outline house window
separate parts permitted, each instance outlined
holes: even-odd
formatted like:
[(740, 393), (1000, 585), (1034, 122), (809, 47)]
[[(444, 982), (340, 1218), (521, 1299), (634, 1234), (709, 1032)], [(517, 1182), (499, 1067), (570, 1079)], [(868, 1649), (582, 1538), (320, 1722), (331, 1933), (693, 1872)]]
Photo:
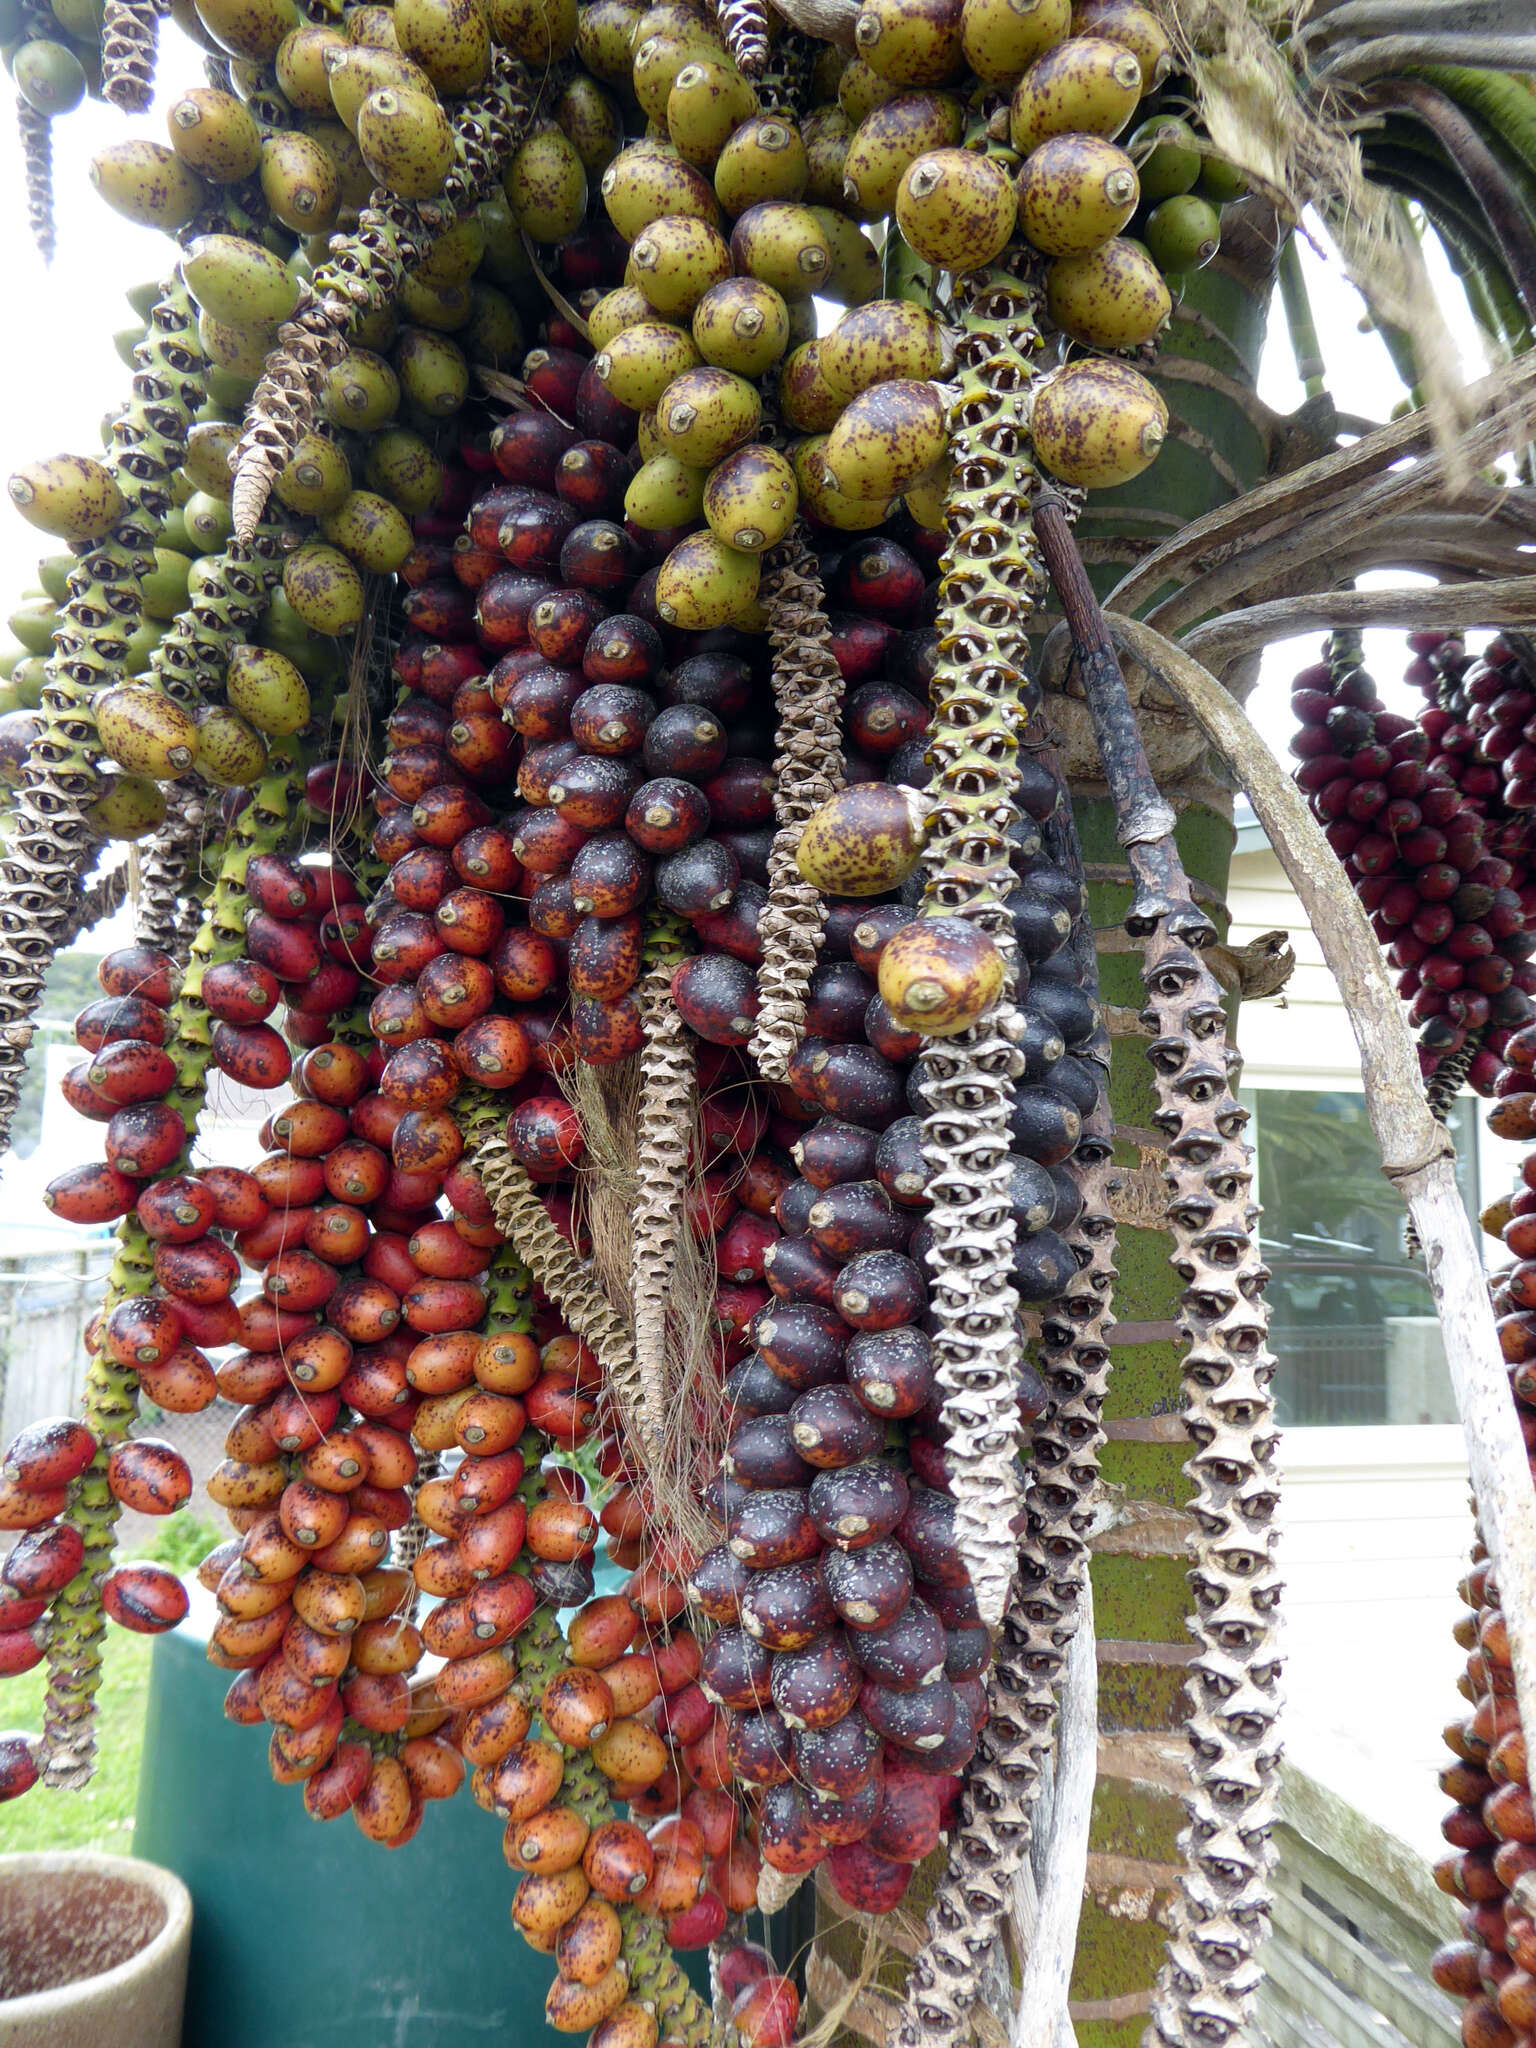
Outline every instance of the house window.
[[(1450, 1423), (1457, 1419), (1440, 1334), (1423, 1265), (1404, 1249), (1405, 1211), (1399, 1195), (1382, 1174), (1363, 1094), (1348, 1089), (1245, 1088), (1256, 1154), (1261, 1246), (1272, 1275), (1268, 1290), (1278, 1420), (1289, 1426)], [(1463, 1200), (1476, 1215), (1478, 1126), (1471, 1098), (1456, 1102), (1450, 1119)]]

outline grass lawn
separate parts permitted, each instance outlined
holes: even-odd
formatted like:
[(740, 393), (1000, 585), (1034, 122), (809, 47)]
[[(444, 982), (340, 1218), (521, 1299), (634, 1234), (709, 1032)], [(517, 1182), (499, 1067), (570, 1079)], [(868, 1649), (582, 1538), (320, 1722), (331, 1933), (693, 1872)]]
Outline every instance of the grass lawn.
[[(105, 1642), (103, 1683), (99, 1694), (98, 1765), (95, 1776), (82, 1792), (53, 1790), (40, 1783), (21, 1799), (0, 1806), (0, 1852), (84, 1848), (122, 1854), (130, 1852), (153, 1639), (109, 1627)], [(41, 1727), (46, 1665), (6, 1682), (0, 1704), (6, 1726), (37, 1732)]]

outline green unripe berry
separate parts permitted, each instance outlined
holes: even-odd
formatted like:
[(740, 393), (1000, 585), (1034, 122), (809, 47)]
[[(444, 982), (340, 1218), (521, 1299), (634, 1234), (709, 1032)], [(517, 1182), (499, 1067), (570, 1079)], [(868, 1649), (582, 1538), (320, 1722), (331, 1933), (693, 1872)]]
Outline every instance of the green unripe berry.
[(98, 693), (94, 705), (99, 739), (106, 756), (130, 773), (167, 781), (183, 773), (193, 762), (197, 733), (192, 717), (178, 704), (154, 688), (135, 683)]
[(1144, 224), (1143, 239), (1150, 257), (1166, 275), (1180, 275), (1201, 268), (1215, 256), (1220, 244), (1220, 217), (1217, 208), (1195, 191), (1165, 199), (1155, 206)]
[(396, 344), (394, 360), (405, 400), (430, 418), (446, 418), (462, 409), (469, 395), (469, 367), (461, 350), (447, 336), (418, 328), (404, 328)]
[(284, 562), (282, 590), (298, 616), (313, 631), (333, 636), (349, 632), (362, 620), (364, 605), (363, 581), (352, 563), (336, 547), (310, 542), (295, 550)]
[(1148, 467), (1167, 438), (1168, 410), (1156, 388), (1127, 364), (1107, 359), (1084, 358), (1068, 365), (1038, 387), (1032, 408), (1031, 434), (1040, 463), (1062, 482), (1085, 489), (1105, 488), (1128, 482)]
[(401, 50), (424, 68), (437, 92), (455, 96), (472, 92), (485, 81), (491, 64), (491, 38), (486, 20), (475, 0), (393, 0), (393, 23)]
[(23, 466), (11, 475), (7, 486), (11, 502), (30, 524), (49, 534), (78, 544), (98, 540), (108, 533), (123, 513), (125, 500), (112, 474), (95, 458), (62, 455)]
[(298, 283), (284, 263), (259, 244), (234, 235), (216, 234), (196, 238), (182, 256), (182, 275), (198, 306), (221, 322), (242, 327), (274, 327), (292, 314), (298, 299)]
[(569, 80), (555, 109), (555, 120), (573, 146), (589, 177), (600, 175), (618, 153), (623, 141), (622, 123), (613, 102), (593, 78), (582, 75)]
[(261, 161), (261, 131), (249, 110), (231, 94), (209, 87), (192, 87), (178, 97), (167, 110), (167, 125), (171, 146), (178, 158), (200, 176), (216, 183), (236, 183), (255, 175)]
[(881, 220), (893, 210), (900, 181), (910, 164), (927, 151), (958, 146), (964, 129), (960, 103), (953, 96), (935, 93), (900, 94), (863, 117), (849, 145), (844, 162), (843, 205), (868, 220)]
[(206, 186), (168, 147), (144, 140), (125, 140), (106, 146), (91, 159), (90, 180), (105, 201), (120, 215), (139, 224), (174, 233), (189, 222), (206, 200)]
[(25, 42), (14, 55), (11, 65), (13, 79), (23, 100), (36, 111), (50, 117), (68, 113), (80, 104), (87, 90), (86, 74), (75, 52), (63, 43), (46, 38)]
[(369, 487), (391, 501), (408, 517), (414, 517), (433, 509), (440, 499), (443, 481), (443, 464), (421, 437), (403, 428), (393, 428), (374, 434), (367, 443), (364, 461), (364, 476)]
[(86, 811), (87, 821), (96, 832), (106, 838), (137, 841), (156, 829), (165, 820), (168, 801), (159, 783), (144, 776), (122, 775), (110, 778), (102, 792)]
[(1066, 39), (1071, 25), (1070, 0), (962, 0), (960, 27), (962, 48), (972, 70), (985, 82), (1009, 85), (1048, 50)]
[(673, 214), (688, 214), (719, 226), (720, 210), (710, 181), (666, 144), (645, 140), (627, 147), (610, 163), (602, 175), (600, 191), (611, 222), (626, 242), (632, 242), (653, 220)]
[(1191, 191), (1200, 177), (1202, 162), (1195, 133), (1188, 123), (1172, 115), (1156, 115), (1139, 125), (1125, 146), (1138, 168), (1142, 204), (1155, 205), (1163, 199)]
[(270, 135), (263, 141), (260, 174), (261, 189), (268, 205), (278, 220), (296, 234), (309, 235), (329, 233), (340, 207), (340, 182), (335, 162), (326, 150), (310, 137), (290, 131)]
[(195, 721), (196, 747), (195, 763), (200, 776), (220, 787), (238, 788), (252, 785), (266, 772), (269, 752), (260, 734), (239, 713), (225, 705), (211, 705), (200, 708)]
[(289, 460), (276, 479), (273, 492), (286, 508), (303, 516), (319, 516), (343, 504), (352, 486), (350, 467), (341, 446), (319, 433), (313, 431), (302, 436)]
[(320, 519), (323, 537), (346, 554), (366, 574), (387, 575), (399, 569), (411, 552), (412, 536), (408, 520), (387, 500), (372, 491), (353, 491), (339, 508)]
[(960, 11), (954, 0), (863, 0), (854, 24), (854, 42), (859, 55), (878, 75), (905, 87), (942, 84), (961, 75), (965, 63), (961, 40)]
[(895, 212), (903, 237), (924, 261), (957, 274), (981, 268), (1001, 252), (1014, 232), (1018, 205), (1007, 172), (997, 162), (962, 149), (929, 150), (908, 166), (898, 186)]
[(549, 126), (530, 137), (517, 152), (504, 178), (504, 190), (517, 222), (537, 241), (551, 244), (575, 232), (585, 215), (587, 196), (587, 171), (573, 144), (558, 126)]
[(819, 367), (826, 384), (844, 400), (873, 385), (891, 378), (929, 379), (939, 375), (945, 360), (945, 345), (939, 324), (922, 308), (903, 300), (880, 299), (849, 310), (817, 344)]
[(674, 456), (660, 453), (644, 462), (626, 488), (624, 503), (627, 518), (647, 531), (663, 531), (692, 523), (700, 516), (708, 471), (683, 464)]
[(607, 292), (587, 314), (588, 336), (594, 350), (600, 352), (607, 348), (613, 338), (626, 328), (652, 318), (653, 310), (649, 301), (637, 285), (625, 284)]
[(739, 70), (726, 59), (698, 51), (675, 77), (667, 102), (666, 125), (671, 142), (689, 163), (706, 167), (714, 165), (735, 129), (756, 111), (756, 95)]
[(352, 348), (344, 359), (327, 373), (322, 390), (322, 404), (327, 419), (337, 428), (366, 433), (375, 431), (393, 417), (399, 406), (400, 384), (392, 366), (384, 358), (365, 349)]
[(804, 205), (782, 202), (770, 202), (750, 207), (735, 223), (729, 246), (738, 273), (758, 278), (790, 301), (806, 298), (821, 288), (831, 270), (831, 245), (814, 211)]
[(297, 667), (281, 653), (247, 644), (232, 647), (224, 678), (225, 696), (229, 706), (266, 736), (290, 736), (302, 730), (311, 717), (310, 690)]
[(188, 555), (157, 546), (154, 550), (155, 566), (141, 583), (141, 595), (144, 611), (150, 619), (167, 623), (175, 619), (186, 606), (188, 594), (190, 563)]

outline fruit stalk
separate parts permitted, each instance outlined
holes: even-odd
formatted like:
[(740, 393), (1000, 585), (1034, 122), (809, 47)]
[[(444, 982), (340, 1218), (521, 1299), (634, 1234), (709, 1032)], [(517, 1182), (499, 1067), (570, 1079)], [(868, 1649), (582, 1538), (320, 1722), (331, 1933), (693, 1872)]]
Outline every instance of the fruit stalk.
[(51, 120), (18, 96), (17, 105), (18, 137), (22, 154), (28, 219), (34, 243), (46, 264), (51, 264), (56, 247), (53, 196)]
[(934, 1341), (957, 1518), (981, 1617), (994, 1628), (1004, 1613), (1017, 1563), (1010, 1525), (1019, 1505), (1014, 1377), (1019, 1297), (1010, 1277), (1014, 1232), (1009, 1202), (1010, 1109), (1025, 1064), (1012, 1034), (1015, 945), (1006, 899), (1013, 885), (1007, 833), (1021, 818), (1015, 799), (1019, 737), (1037, 691), (1029, 681), (1026, 627), (1044, 583), (1030, 520), (1028, 488), (1034, 472), (1021, 429), (1036, 336), (1033, 292), (1001, 269), (980, 272), (962, 288), (964, 333), (959, 348), (959, 392), (950, 414), (955, 476), (944, 514), (951, 541), (941, 564), (939, 635), (947, 656), (934, 681), (935, 710), (929, 736), (931, 822), (926, 857), (925, 914), (966, 916), (991, 933), (1005, 962), (1004, 996), (988, 1017), (957, 1035), (927, 1044), (919, 1065), (926, 1104), (922, 1149), (930, 1169)]
[(671, 977), (687, 955), (681, 920), (661, 912), (648, 935), (647, 962), (636, 992), (646, 1033), (640, 1060), (641, 1089), (636, 1128), (638, 1177), (632, 1230), (630, 1291), (633, 1317), (634, 1386), (615, 1386), (622, 1411), (636, 1409), (642, 1437), (661, 1444), (668, 1425), (667, 1347), (668, 1300), (690, 1170), (690, 1146), (698, 1094), (693, 1039), (682, 1023), (671, 993)]
[(803, 539), (796, 535), (770, 554), (761, 593), (774, 652), (773, 679), (779, 718), (776, 739), (774, 803), (777, 827), (768, 863), (770, 894), (759, 925), (764, 954), (758, 972), (759, 1009), (749, 1048), (757, 1070), (768, 1080), (784, 1080), (790, 1055), (802, 1035), (807, 991), (826, 917), (825, 899), (800, 873), (794, 856), (807, 819), (843, 785), (841, 734), (843, 676), (832, 651), (819, 576)]
[(146, 112), (152, 99), (157, 52), (160, 11), (153, 0), (106, 0), (102, 23), (101, 40), (103, 97), (125, 113)]

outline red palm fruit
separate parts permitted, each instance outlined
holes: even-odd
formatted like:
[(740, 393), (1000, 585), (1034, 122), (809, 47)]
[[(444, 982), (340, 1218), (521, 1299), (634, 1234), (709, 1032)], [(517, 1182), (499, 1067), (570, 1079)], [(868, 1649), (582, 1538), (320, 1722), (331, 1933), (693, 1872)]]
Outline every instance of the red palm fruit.
[(32, 1749), (30, 1737), (17, 1731), (0, 1731), (0, 1802), (9, 1801), (22, 1795), (36, 1783), (39, 1775), (38, 1765)]
[(51, 1596), (61, 1590), (80, 1570), (84, 1554), (83, 1537), (70, 1523), (56, 1523), (23, 1533), (12, 1548), (0, 1570), (0, 1577), (15, 1593), (28, 1597)]
[(570, 1666), (556, 1673), (547, 1684), (541, 1697), (541, 1715), (549, 1732), (569, 1747), (587, 1749), (605, 1732), (615, 1717), (611, 1692), (600, 1674), (584, 1667)]
[(526, 1427), (526, 1412), (522, 1403), (515, 1398), (478, 1390), (458, 1413), (456, 1431), (460, 1445), (476, 1456), (493, 1456), (514, 1448)]
[(544, 1373), (528, 1392), (526, 1403), (529, 1423), (563, 1448), (575, 1448), (590, 1435), (597, 1421), (597, 1403), (577, 1388), (572, 1375)]
[(522, 1502), (514, 1499), (504, 1502), (498, 1507), (477, 1512), (457, 1541), (457, 1550), (473, 1581), (493, 1581), (506, 1574), (522, 1550), (526, 1523), (526, 1511)]
[(67, 1222), (81, 1224), (97, 1224), (113, 1221), (132, 1210), (139, 1191), (139, 1183), (108, 1164), (94, 1162), (71, 1169), (48, 1184), (43, 1193), (44, 1206)]
[(338, 1278), (334, 1268), (305, 1249), (289, 1249), (280, 1253), (266, 1265), (262, 1278), (263, 1293), (280, 1307), (303, 1312), (322, 1309), (337, 1290)]
[(195, 1304), (207, 1305), (227, 1300), (240, 1277), (240, 1262), (228, 1248), (212, 1239), (206, 1238), (194, 1243), (181, 1245), (159, 1244), (154, 1255), (154, 1272), (157, 1282), (170, 1294)]
[(4, 1476), (25, 1487), (53, 1489), (66, 1486), (88, 1468), (98, 1448), (94, 1435), (84, 1424), (72, 1417), (42, 1419), (25, 1427), (11, 1442), (4, 1455)]
[(253, 1229), (265, 1219), (270, 1207), (255, 1177), (242, 1169), (225, 1166), (211, 1166), (199, 1170), (198, 1181), (214, 1203), (214, 1227), (237, 1232)]
[(67, 1489), (63, 1486), (29, 1486), (9, 1476), (0, 1478), (0, 1530), (24, 1530), (38, 1528), (54, 1520), (63, 1510), (67, 1502)]
[(189, 1597), (178, 1576), (167, 1568), (150, 1562), (117, 1563), (106, 1575), (101, 1586), (102, 1605), (110, 1619), (135, 1632), (149, 1634), (161, 1633), (178, 1625), (188, 1611)]
[(365, 1420), (354, 1423), (352, 1432), (365, 1447), (368, 1459), (368, 1480), (372, 1485), (393, 1488), (407, 1486), (417, 1475), (417, 1458), (408, 1433), (408, 1424), (403, 1422), (397, 1427), (390, 1427), (379, 1421)]
[(526, 1738), (532, 1720), (527, 1704), (510, 1692), (492, 1701), (482, 1703), (466, 1712), (458, 1726), (456, 1736), (460, 1753), (471, 1766), (477, 1767), (497, 1763), (519, 1742)]
[(245, 937), (247, 956), (260, 966), (267, 967), (281, 983), (304, 984), (319, 971), (324, 957), (316, 925), (280, 920), (258, 909), (248, 919)]
[(415, 1391), (427, 1396), (449, 1395), (472, 1385), (474, 1378), (474, 1364), (482, 1341), (472, 1332), (449, 1332), (425, 1338), (414, 1345), (406, 1361), (406, 1376)]
[(137, 996), (163, 1007), (173, 1001), (181, 986), (181, 970), (167, 954), (150, 946), (132, 945), (112, 951), (100, 961), (97, 970), (98, 982), (107, 995), (118, 997)]
[(61, 1096), (75, 1113), (91, 1121), (106, 1123), (110, 1121), (118, 1107), (112, 1098), (92, 1086), (89, 1080), (89, 1062), (80, 1062), (64, 1074), (59, 1084)]
[[(444, 1173), (462, 1157), (464, 1140), (459, 1125), (448, 1108), (408, 1110), (397, 1127), (391, 1142), (392, 1164), (412, 1178), (431, 1182), (434, 1201)], [(375, 1220), (382, 1226), (383, 1220), (375, 1211)]]
[(279, 1152), (272, 1152), (258, 1161), (252, 1172), (265, 1198), (274, 1209), (309, 1205), (320, 1199), (324, 1186), (323, 1168), (317, 1161)]
[(454, 1039), (452, 1049), (454, 1060), (464, 1077), (492, 1089), (511, 1088), (523, 1079), (531, 1063), (531, 1048), (527, 1032), (517, 1018), (505, 1016), (482, 1016), (469, 1024)]
[(786, 1874), (802, 1874), (814, 1868), (828, 1855), (827, 1846), (813, 1828), (807, 1798), (799, 1787), (790, 1782), (768, 1786), (763, 1795), (759, 1827), (759, 1848), (765, 1862)]
[[(494, 974), (488, 962), (451, 950), (432, 960), (417, 979), (414, 992), (424, 1024), (443, 1030), (458, 1030), (486, 1014), (492, 1007), (497, 989)], [(404, 997), (405, 990), (390, 991), (398, 998)], [(426, 1036), (425, 1030), (416, 1030), (414, 1036)]]
[(528, 1516), (527, 1543), (533, 1555), (557, 1562), (568, 1562), (591, 1556), (596, 1550), (599, 1526), (596, 1515), (583, 1503), (561, 1498), (548, 1498), (536, 1504)]
[(650, 1653), (658, 1684), (664, 1693), (676, 1691), (699, 1676), (702, 1658), (700, 1646), (692, 1631), (685, 1627), (659, 1630), (653, 1634)]
[(180, 1298), (175, 1304), (180, 1315), (187, 1340), (204, 1348), (223, 1347), (247, 1342), (246, 1332), (240, 1309), (226, 1297), (214, 1303), (196, 1303)]
[[(463, 1599), (469, 1627), (478, 1645), (490, 1647), (509, 1640), (523, 1627), (537, 1605), (537, 1595), (529, 1580), (518, 1574), (504, 1572), (479, 1581)], [(486, 1533), (492, 1518), (483, 1523), (477, 1523), (465, 1539), (465, 1547), (470, 1548), (473, 1540)], [(509, 1528), (516, 1525), (509, 1514), (504, 1525)]]
[(36, 1667), (45, 1655), (45, 1640), (26, 1628), (10, 1629), (0, 1629), (0, 1677), (20, 1675)]
[(338, 1744), (329, 1761), (306, 1780), (303, 1794), (305, 1809), (312, 1820), (334, 1820), (350, 1810), (368, 1782), (374, 1758), (369, 1747), (361, 1742), (343, 1742)]
[(306, 1248), (332, 1265), (355, 1262), (363, 1253), (369, 1241), (368, 1219), (363, 1211), (342, 1203), (329, 1203), (320, 1206), (310, 1212), (303, 1239)]
[(567, 1652), (573, 1664), (602, 1671), (624, 1656), (638, 1635), (638, 1619), (622, 1595), (607, 1595), (591, 1601), (573, 1618), (567, 1633)]
[(413, 1797), (409, 1780), (399, 1760), (390, 1756), (377, 1756), (372, 1762), (367, 1780), (352, 1802), (350, 1811), (361, 1831), (371, 1840), (387, 1842), (397, 1838), (410, 1824), (413, 1808)]
[(366, 1206), (383, 1196), (388, 1183), (390, 1166), (388, 1155), (378, 1147), (357, 1138), (349, 1138), (328, 1153), (323, 1163), (324, 1189), (337, 1200)]
[(218, 1199), (197, 1178), (189, 1175), (179, 1175), (155, 1181), (141, 1190), (135, 1205), (138, 1219), (148, 1235), (158, 1243), (189, 1244), (202, 1237), (217, 1224)]
[(799, 2013), (799, 1996), (794, 1984), (785, 1976), (769, 1975), (748, 1984), (737, 1996), (732, 2006), (730, 2024), (748, 2048), (792, 2048)]
[(412, 1330), (425, 1334), (474, 1328), (484, 1314), (485, 1298), (483, 1291), (473, 1280), (422, 1280), (402, 1300), (401, 1309), (404, 1320)]
[(377, 1733), (395, 1733), (405, 1726), (411, 1712), (409, 1684), (400, 1671), (377, 1673), (359, 1671), (358, 1675), (344, 1684), (341, 1690), (341, 1701), (347, 1715), (360, 1726)]
[(107, 1163), (120, 1173), (136, 1178), (148, 1178), (173, 1165), (187, 1145), (187, 1128), (180, 1114), (168, 1104), (159, 1101), (138, 1103), (115, 1111), (108, 1122), (104, 1145)]
[(343, 1332), (329, 1324), (318, 1324), (290, 1341), (286, 1349), (286, 1370), (301, 1398), (301, 1405), (288, 1412), (285, 1417), (291, 1430), (303, 1432), (303, 1440), (285, 1444), (286, 1449), (304, 1448), (315, 1422), (311, 1419), (327, 1413), (320, 1403), (333, 1400), (352, 1363), (353, 1345)]
[(213, 1027), (212, 1048), (215, 1064), (240, 1085), (259, 1090), (274, 1089), (288, 1079), (292, 1064), (290, 1050), (280, 1035), (268, 1024), (237, 1025), (220, 1022)]
[(380, 1078), (379, 1090), (387, 1100), (406, 1109), (439, 1107), (451, 1102), (462, 1082), (445, 1042), (434, 1036), (408, 1044), (391, 1055)]
[(511, 1448), (490, 1456), (475, 1455), (463, 1461), (452, 1476), (451, 1483), (455, 1500), (462, 1511), (472, 1514), (486, 1514), (508, 1502), (524, 1477), (524, 1461), (520, 1450)]
[(311, 1553), (325, 1548), (340, 1538), (350, 1518), (348, 1496), (321, 1488), (301, 1479), (288, 1482), (279, 1502), (279, 1518), (284, 1532), (298, 1545)]
[(770, 1952), (760, 1945), (747, 1942), (736, 1942), (723, 1949), (716, 1965), (721, 1996), (728, 2006), (747, 1988), (762, 1979), (774, 1975), (776, 1967)]
[(166, 1441), (140, 1437), (114, 1446), (107, 1460), (107, 1480), (113, 1495), (125, 1506), (137, 1512), (153, 1515), (169, 1514), (184, 1505), (192, 1491), (192, 1473), (185, 1457)]
[(246, 881), (247, 892), (257, 910), (282, 919), (306, 918), (316, 913), (318, 892), (314, 871), (279, 855), (258, 853), (251, 856), (247, 866)]
[(311, 1553), (311, 1561), (316, 1568), (341, 1574), (359, 1575), (379, 1565), (388, 1546), (389, 1532), (374, 1516), (361, 1512), (353, 1512), (342, 1535), (324, 1548)]

